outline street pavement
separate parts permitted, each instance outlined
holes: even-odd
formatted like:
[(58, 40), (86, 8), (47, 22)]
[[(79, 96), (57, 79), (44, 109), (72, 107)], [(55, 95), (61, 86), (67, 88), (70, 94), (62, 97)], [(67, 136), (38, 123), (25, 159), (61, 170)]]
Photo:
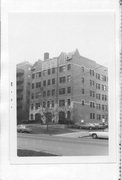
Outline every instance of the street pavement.
[(74, 138), (85, 137), (89, 136), (89, 132), (87, 131), (80, 131), (76, 132), (69, 133), (61, 134), (57, 134), (53, 136), (61, 137), (65, 137)]
[(58, 155), (65, 156), (96, 156), (96, 155), (100, 156), (104, 155), (108, 155), (108, 140), (98, 139), (93, 139), (90, 137), (86, 136), (81, 136), (81, 138), (68, 137), (68, 134), (66, 137), (66, 134), (61, 136), (56, 135), (36, 134), (32, 134), (18, 133), (17, 142), (17, 147), (18, 149), (22, 149), (38, 151), (45, 152)]

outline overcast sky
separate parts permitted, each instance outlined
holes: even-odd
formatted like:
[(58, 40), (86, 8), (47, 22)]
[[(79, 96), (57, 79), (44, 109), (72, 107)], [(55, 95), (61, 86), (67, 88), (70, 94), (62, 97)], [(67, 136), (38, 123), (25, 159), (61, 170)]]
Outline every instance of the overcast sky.
[(106, 12), (91, 13), (83, 12), (77, 12), (71, 13), (67, 12), (65, 13), (54, 12), (50, 13), (9, 13), (9, 22), (8, 26), (9, 34), (9, 56), (11, 61), (17, 63), (24, 61), (28, 61), (33, 64), (36, 60), (41, 59), (43, 60), (43, 52), (50, 52), (50, 57), (54, 57), (59, 56), (61, 52), (68, 52), (73, 51), (77, 48), (81, 56), (84, 56), (91, 59), (96, 61), (96, 62), (101, 64), (107, 66), (109, 61), (113, 60), (115, 58), (114, 27), (114, 14)]

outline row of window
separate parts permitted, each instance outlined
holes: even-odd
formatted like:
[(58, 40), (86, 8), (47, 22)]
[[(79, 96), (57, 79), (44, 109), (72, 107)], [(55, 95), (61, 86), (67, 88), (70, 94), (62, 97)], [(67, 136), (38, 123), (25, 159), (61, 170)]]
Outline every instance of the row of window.
[[(44, 76), (48, 75), (55, 74), (56, 70), (57, 69), (53, 67), (53, 68), (47, 70), (43, 70), (42, 72), (33, 73), (32, 75), (32, 79), (38, 78), (42, 76), (43, 75)], [(103, 75), (101, 75), (98, 73), (96, 73), (96, 79), (104, 81), (107, 81), (107, 76)], [(60, 72), (65, 72), (66, 68), (66, 66), (64, 65), (59, 67), (59, 72), (62, 73)], [(95, 71), (90, 69), (90, 71), (89, 71), (91, 76), (95, 76)], [(67, 66), (67, 70), (71, 70), (71, 64), (68, 64)], [(84, 72), (85, 68), (83, 67), (81, 67), (82, 72)]]
[[(52, 85), (50, 84), (54, 85), (55, 83), (55, 78), (51, 79), (48, 79), (46, 83), (46, 80), (43, 81), (43, 86), (45, 87), (47, 85)], [(102, 90), (105, 91), (107, 90), (107, 86), (105, 85), (101, 85), (97, 83), (96, 84), (96, 89), (99, 89), (100, 90), (102, 86)], [(32, 88), (33, 90), (36, 86), (36, 88), (40, 88), (41, 86), (41, 82), (38, 82), (34, 83), (36, 84), (32, 83)], [(60, 77), (59, 80), (60, 83), (65, 83), (66, 81), (66, 77), (64, 76), (62, 77)], [(67, 82), (70, 82), (71, 80), (71, 75), (68, 75), (67, 78)], [(94, 81), (90, 80), (90, 85), (92, 86), (94, 83)], [(92, 90), (92, 95), (89, 95), (94, 97), (95, 96), (93, 91)], [(83, 84), (84, 83), (84, 79), (82, 79)], [(83, 91), (82, 94), (84, 94), (84, 90), (81, 91)]]
[[(32, 75), (32, 79), (38, 78), (42, 76), (43, 75), (44, 76), (48, 75), (55, 74), (56, 70), (57, 69), (53, 67), (53, 68), (45, 70), (44, 70), (41, 72), (33, 73)], [(60, 66), (59, 68), (59, 72), (64, 72), (66, 69), (66, 67), (64, 66)], [(71, 64), (68, 64), (67, 66), (67, 70), (70, 70), (71, 68)]]
[[(102, 110), (104, 111), (108, 111), (108, 106), (107, 105), (103, 105), (102, 103), (102, 105), (94, 102), (90, 102), (90, 106), (91, 108), (95, 108), (99, 110), (103, 109)], [(82, 100), (81, 103), (84, 107), (85, 104), (85, 100)]]
[[(37, 88), (41, 87), (41, 82), (36, 82), (38, 83), (33, 84), (35, 83), (32, 83), (32, 89), (34, 89), (36, 87)], [(51, 82), (53, 86), (55, 83), (55, 78), (52, 79), (51, 80), (49, 79), (48, 78), (47, 85), (51, 85)], [(46, 84), (46, 80), (43, 81), (43, 85), (45, 88)]]
[(94, 119), (92, 120), (96, 119), (99, 120), (103, 119), (107, 119), (108, 117), (105, 115), (98, 114), (92, 113), (90, 113), (90, 119)]
[[(98, 73), (96, 73), (96, 79), (101, 80), (107, 82), (105, 81), (109, 81), (108, 80), (107, 76), (103, 75), (101, 75)], [(95, 71), (90, 69), (90, 74), (91, 76), (95, 76)]]
[(96, 102), (90, 102), (90, 106), (91, 108), (95, 108), (96, 106), (96, 109), (101, 110), (102, 109), (104, 111), (108, 111), (108, 106), (106, 105), (101, 104), (103, 105), (99, 104), (94, 103)]
[(107, 101), (108, 100), (107, 95), (97, 93), (96, 95), (96, 99), (100, 100), (104, 100)]
[[(108, 100), (107, 95), (96, 93), (96, 99), (102, 100), (105, 101), (103, 100), (107, 101)], [(90, 97), (95, 97), (95, 91), (90, 90)], [(83, 91), (83, 90), (82, 89), (82, 91)], [(82, 92), (82, 94), (83, 94), (83, 93)]]
[[(43, 101), (43, 105), (42, 103), (43, 108), (49, 107), (48, 108), (54, 107), (54, 100), (50, 100), (50, 101), (45, 102), (47, 101)], [(59, 107), (65, 106), (65, 100), (59, 100)], [(41, 107), (41, 103), (35, 103), (35, 109), (41, 108), (39, 107)], [(69, 99), (67, 99), (67, 102), (66, 102), (69, 107), (71, 104), (71, 100)], [(34, 104), (31, 104), (31, 110), (33, 110), (34, 108)]]
[[(98, 90), (102, 89), (103, 91), (107, 91), (108, 89), (107, 90), (107, 85), (103, 85), (103, 84), (96, 83), (96, 89), (100, 89)], [(94, 87), (95, 85), (95, 81), (91, 80), (90, 81), (90, 86)]]
[[(48, 86), (52, 84), (53, 86), (55, 83), (55, 78), (51, 79), (48, 79), (46, 83), (46, 80), (43, 81), (43, 86), (49, 85)], [(37, 82), (35, 83), (36, 84), (32, 83), (32, 89), (34, 89), (36, 85), (36, 88), (39, 88), (41, 87), (41, 82)], [(66, 81), (66, 77), (64, 76), (65, 77), (60, 77), (59, 80), (60, 83), (65, 83)], [(67, 82), (70, 82), (71, 80), (71, 75), (68, 75), (67, 78)]]
[[(50, 96), (54, 96), (56, 93), (55, 89), (51, 89), (53, 90), (47, 90), (47, 92), (45, 91), (42, 92), (44, 93), (38, 92), (35, 93), (35, 98), (38, 98), (42, 96), (43, 94), (43, 97)], [(67, 94), (66, 93), (66, 88), (60, 88), (59, 91), (59, 95)], [(67, 87), (67, 93), (70, 94), (71, 92), (71, 87)], [(31, 94), (31, 99), (34, 99), (34, 93)]]

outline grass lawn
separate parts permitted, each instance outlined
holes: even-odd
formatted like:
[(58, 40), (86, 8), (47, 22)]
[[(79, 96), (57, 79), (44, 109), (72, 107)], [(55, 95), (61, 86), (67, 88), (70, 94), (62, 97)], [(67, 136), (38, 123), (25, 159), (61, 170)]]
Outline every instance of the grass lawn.
[(30, 150), (18, 149), (17, 152), (17, 156), (23, 157), (27, 156), (25, 157), (30, 156), (58, 156), (53, 154), (43, 152), (39, 152)]
[(46, 134), (53, 135), (58, 134), (69, 133), (74, 132), (74, 130), (67, 128), (58, 128), (48, 127), (48, 131), (46, 127), (42, 127), (38, 126), (40, 127), (34, 126), (29, 125), (28, 128), (29, 126), (32, 130), (32, 134)]

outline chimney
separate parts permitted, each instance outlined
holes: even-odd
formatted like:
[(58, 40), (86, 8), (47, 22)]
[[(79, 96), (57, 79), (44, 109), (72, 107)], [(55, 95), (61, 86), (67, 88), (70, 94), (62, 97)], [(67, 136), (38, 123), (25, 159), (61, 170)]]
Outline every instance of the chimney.
[(46, 52), (44, 54), (44, 60), (50, 59), (49, 58), (49, 54), (50, 53)]

